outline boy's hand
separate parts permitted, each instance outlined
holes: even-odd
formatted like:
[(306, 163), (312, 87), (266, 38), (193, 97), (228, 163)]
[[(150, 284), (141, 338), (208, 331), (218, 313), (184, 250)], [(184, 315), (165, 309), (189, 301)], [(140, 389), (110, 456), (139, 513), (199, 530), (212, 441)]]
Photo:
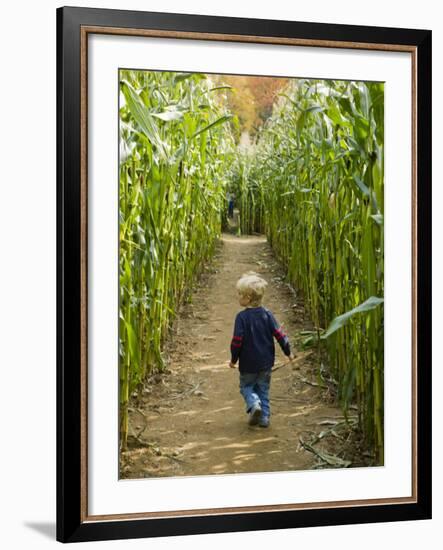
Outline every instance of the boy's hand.
[(294, 354), (292, 353), (288, 356), (287, 357), (287, 361), (290, 362), (295, 358)]
[(232, 368), (236, 368), (236, 364), (232, 363), (232, 361), (229, 362), (229, 367)]

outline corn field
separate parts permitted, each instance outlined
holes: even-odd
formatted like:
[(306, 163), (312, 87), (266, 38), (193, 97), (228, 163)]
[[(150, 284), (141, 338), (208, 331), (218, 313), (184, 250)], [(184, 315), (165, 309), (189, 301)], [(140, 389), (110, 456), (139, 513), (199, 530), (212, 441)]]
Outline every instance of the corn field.
[[(382, 310), (384, 273), (383, 220), (384, 192), (384, 95), (383, 84), (375, 83), (297, 80), (290, 84), (261, 133), (256, 146), (249, 154), (237, 160), (233, 173), (241, 199), (242, 230), (248, 232), (255, 226), (250, 220), (257, 219), (278, 257), (287, 268), (289, 282), (302, 292), (316, 330), (306, 343), (326, 343), (329, 354), (328, 374), (336, 383), (342, 408), (346, 412), (356, 399), (360, 423), (368, 440), (377, 450), (379, 460), (383, 461), (383, 314)], [(245, 181), (245, 171), (249, 176), (249, 182)]]
[(384, 435), (383, 430), (383, 307), (384, 255), (383, 238), (384, 160), (384, 89), (381, 83), (299, 80), (290, 80), (248, 152), (236, 147), (236, 114), (229, 112), (224, 96), (228, 87), (213, 84), (208, 76), (196, 74), (121, 71), (120, 138), (120, 425), (121, 447), (127, 446), (127, 409), (130, 395), (149, 374), (164, 367), (161, 350), (180, 305), (186, 300), (205, 262), (211, 258), (226, 215), (226, 189), (235, 189), (240, 213), (240, 230), (243, 234), (264, 233), (286, 271), (288, 282), (302, 294), (315, 329), (304, 345), (316, 345), (326, 352), (326, 364), (318, 365), (318, 376), (334, 381), (345, 416), (356, 406), (359, 424), (369, 446), (375, 450), (379, 463), (383, 462)]
[(216, 99), (219, 90), (211, 88), (211, 83), (204, 75), (129, 71), (121, 71), (120, 146), (120, 255), (120, 395), (121, 417), (120, 428), (122, 447), (127, 445), (127, 409), (130, 394), (154, 369), (163, 369), (162, 348), (165, 337), (177, 311), (204, 264), (212, 255), (215, 243), (220, 234), (226, 183), (225, 174), (235, 147), (229, 124), (231, 116), (223, 111)]

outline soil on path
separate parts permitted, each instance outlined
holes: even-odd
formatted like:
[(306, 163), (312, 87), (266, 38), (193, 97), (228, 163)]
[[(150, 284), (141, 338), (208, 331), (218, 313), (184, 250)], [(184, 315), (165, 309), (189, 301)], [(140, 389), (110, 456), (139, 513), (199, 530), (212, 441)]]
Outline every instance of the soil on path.
[[(150, 378), (143, 389), (133, 398), (130, 409), (128, 449), (121, 453), (120, 478), (131, 478), (302, 470), (327, 465), (320, 457), (300, 444), (300, 439), (319, 442), (318, 435), (343, 423), (342, 411), (333, 403), (331, 386), (318, 386), (317, 372), (321, 359), (316, 350), (300, 351), (300, 331), (312, 329), (301, 300), (284, 281), (284, 274), (265, 238), (257, 236), (240, 237), (224, 234), (217, 248), (214, 261), (201, 278), (192, 296), (192, 302), (182, 306), (165, 350), (167, 370)], [(271, 408), (271, 423), (269, 428), (248, 425), (243, 400), (239, 392), (238, 369), (229, 369), (230, 347), (235, 315), (240, 310), (235, 285), (239, 277), (247, 271), (255, 271), (269, 281), (263, 305), (272, 311), (289, 336), (296, 359), (293, 364), (287, 364), (273, 373), (270, 392)], [(357, 452), (353, 440), (334, 434), (332, 450), (339, 441), (342, 459), (347, 459)], [(276, 366), (286, 363), (286, 359), (276, 342)], [(327, 454), (332, 460), (329, 465), (346, 465)], [(322, 449), (330, 454), (331, 443)], [(329, 438), (321, 439), (323, 446)]]

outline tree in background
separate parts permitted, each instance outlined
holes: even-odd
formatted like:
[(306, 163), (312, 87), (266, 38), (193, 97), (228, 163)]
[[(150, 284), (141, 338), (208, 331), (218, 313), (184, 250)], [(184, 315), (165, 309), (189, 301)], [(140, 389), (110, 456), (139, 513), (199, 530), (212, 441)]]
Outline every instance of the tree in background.
[(211, 77), (217, 86), (221, 86), (226, 85), (232, 88), (226, 92), (226, 97), (230, 110), (238, 115), (240, 127), (240, 134), (247, 133), (252, 137), (256, 134), (258, 129), (267, 119), (272, 113), (273, 104), (280, 93), (287, 83), (289, 79), (285, 78), (254, 76), (216, 75)]

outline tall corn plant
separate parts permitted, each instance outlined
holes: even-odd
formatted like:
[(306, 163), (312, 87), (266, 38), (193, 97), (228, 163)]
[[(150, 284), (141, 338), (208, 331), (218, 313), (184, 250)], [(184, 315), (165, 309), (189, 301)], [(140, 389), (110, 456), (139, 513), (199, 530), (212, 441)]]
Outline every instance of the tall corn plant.
[(376, 83), (326, 81), (292, 81), (261, 134), (254, 159), (255, 167), (247, 167), (254, 176), (250, 183), (251, 189), (259, 187), (260, 193), (255, 192), (255, 202), (262, 203), (268, 240), (287, 268), (290, 281), (302, 291), (317, 331), (317, 339), (325, 341), (329, 352), (330, 375), (337, 381), (340, 400), (346, 415), (352, 403), (357, 404), (360, 423), (368, 442), (374, 447), (379, 461), (383, 462), (383, 305), (384, 259), (383, 226), (384, 196), (384, 95), (383, 84)]
[(231, 116), (223, 112), (215, 97), (217, 93), (205, 75), (121, 70), (120, 76), (120, 147), (119, 232), (120, 254), (120, 427), (121, 447), (126, 448), (128, 430), (128, 397), (153, 370), (163, 368), (162, 351), (164, 340), (176, 312), (206, 260), (210, 258), (221, 229), (221, 214), (224, 204), (227, 167), (234, 147), (228, 122)]
[(255, 160), (255, 148), (252, 147), (246, 151), (238, 148), (231, 167), (230, 175), (231, 187), (235, 188), (240, 214), (240, 231), (242, 234), (265, 233), (265, 228), (264, 187), (261, 182), (261, 171), (256, 169), (258, 166)]

